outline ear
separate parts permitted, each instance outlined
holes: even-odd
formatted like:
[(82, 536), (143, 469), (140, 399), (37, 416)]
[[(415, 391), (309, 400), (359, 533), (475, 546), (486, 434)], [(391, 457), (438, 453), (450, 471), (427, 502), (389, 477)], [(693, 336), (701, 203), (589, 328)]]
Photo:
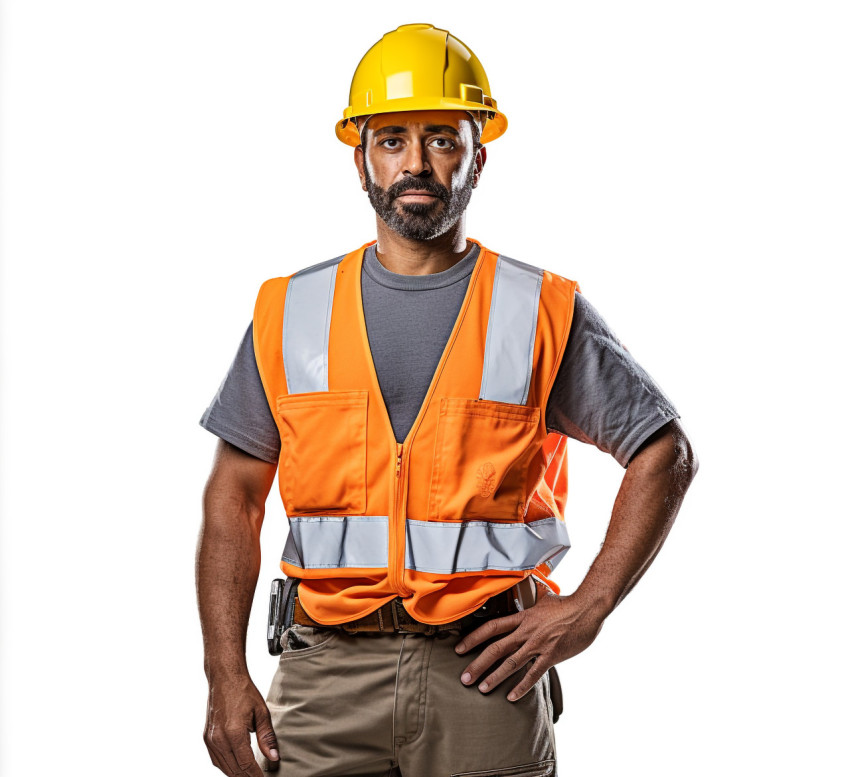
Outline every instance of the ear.
[(478, 150), (474, 161), (475, 169), (473, 177), (473, 188), (477, 187), (487, 158), (487, 152), (486, 147), (482, 145)]
[(354, 150), (354, 159), (356, 167), (357, 167), (362, 189), (367, 192), (365, 173), (365, 158), (362, 146), (357, 145)]

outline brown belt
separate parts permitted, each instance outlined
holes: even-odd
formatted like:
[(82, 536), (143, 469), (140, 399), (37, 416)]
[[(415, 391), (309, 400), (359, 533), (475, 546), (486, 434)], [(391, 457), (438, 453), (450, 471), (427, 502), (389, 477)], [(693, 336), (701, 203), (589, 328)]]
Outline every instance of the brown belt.
[(528, 576), (518, 585), (523, 589), (521, 597), (517, 596), (516, 586), (493, 596), (475, 611), (459, 619), (447, 623), (437, 624), (427, 624), (413, 618), (404, 608), (402, 598), (398, 597), (386, 603), (376, 610), (360, 618), (332, 626), (315, 621), (305, 612), (296, 593), (294, 607), (293, 622), (298, 624), (328, 628), (340, 628), (350, 633), (363, 632), (399, 633), (422, 633), (428, 635), (451, 629), (465, 630), (476, 627), (487, 620), (515, 613), (523, 608), (516, 599), (521, 598), (527, 603), (530, 591), (535, 591), (533, 580)]

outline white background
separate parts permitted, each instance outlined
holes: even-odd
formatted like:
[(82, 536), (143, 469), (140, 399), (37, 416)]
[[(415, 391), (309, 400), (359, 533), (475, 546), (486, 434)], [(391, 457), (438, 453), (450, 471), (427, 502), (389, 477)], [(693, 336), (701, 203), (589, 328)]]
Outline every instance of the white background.
[[(215, 774), (201, 739), (207, 695), (192, 575), (203, 488), (217, 439), (197, 425), (237, 349), (261, 281), (358, 247), (374, 237), (374, 216), (357, 180), (351, 150), (333, 137), (355, 66), (372, 42), (401, 23), (427, 21), (450, 30), (479, 54), (510, 127), (495, 143), (469, 211), (468, 234), (499, 251), (580, 281), (584, 293), (676, 404), (702, 465), (663, 553), (587, 652), (559, 666), (567, 707), (555, 730), (564, 775), (847, 774), (847, 629), (846, 328), (850, 146), (848, 14), (839, 2), (583, 2), (552, 6), (539, 3), (337, 3), (17, 0), (2, 10), (2, 643), (0, 772), (5, 776), (49, 772), (122, 775)], [(572, 443), (568, 523), (574, 546), (554, 577), (566, 593), (577, 585), (598, 549), (623, 470), (596, 448)], [(261, 574), (249, 634), (249, 670), (264, 696), (277, 663), (264, 647), (267, 594), (285, 537), (285, 517), (274, 487), (267, 509)]]

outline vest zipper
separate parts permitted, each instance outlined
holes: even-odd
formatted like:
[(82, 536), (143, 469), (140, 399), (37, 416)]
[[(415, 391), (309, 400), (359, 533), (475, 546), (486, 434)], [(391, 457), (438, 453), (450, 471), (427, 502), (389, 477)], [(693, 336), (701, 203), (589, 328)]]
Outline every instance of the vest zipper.
[(389, 560), (389, 574), (391, 587), (400, 594), (405, 590), (402, 582), (403, 578), (405, 551), (404, 536), (404, 517), (401, 509), (403, 502), (403, 490), (404, 480), (402, 476), (403, 460), (403, 444), (396, 442), (396, 463), (395, 470), (396, 484), (393, 511), (393, 519), (389, 529), (392, 534), (390, 541), (391, 558)]
[(387, 571), (390, 579), (390, 587), (397, 593), (401, 587), (401, 576), (398, 571), (398, 526), (400, 519), (399, 504), (401, 500), (399, 496), (399, 489), (401, 485), (401, 466), (402, 444), (396, 441), (395, 448), (395, 495), (393, 499), (393, 516), (388, 529), (393, 534), (390, 538), (390, 557), (388, 561), (389, 567)]
[[(380, 387), (367, 333), (360, 282), (355, 282), (355, 291), (358, 323), (366, 356), (371, 386), (370, 396), (374, 393), (391, 439), (396, 446), (395, 486), (393, 498), (394, 502), (389, 518), (388, 535), (388, 565), (387, 578), (390, 587), (400, 595), (412, 597), (413, 591), (405, 589), (402, 582), (405, 567), (406, 527), (400, 506), (404, 498), (403, 444), (412, 441), (429, 406), (431, 399), (476, 291), (477, 277), (486, 261), (486, 250), (478, 243), (480, 252), (470, 277), (466, 292), (456, 319), (417, 415), (403, 443), (398, 443)], [(356, 276), (362, 267), (365, 244), (359, 251), (354, 266)]]

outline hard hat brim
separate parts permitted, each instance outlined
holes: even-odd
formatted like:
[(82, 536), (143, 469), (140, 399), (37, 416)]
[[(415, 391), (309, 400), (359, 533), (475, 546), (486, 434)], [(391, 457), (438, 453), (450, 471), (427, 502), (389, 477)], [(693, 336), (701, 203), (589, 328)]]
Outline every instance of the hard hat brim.
[(387, 101), (380, 105), (370, 106), (369, 110), (355, 115), (351, 106), (345, 109), (344, 118), (336, 123), (335, 128), (337, 137), (349, 146), (356, 147), (361, 142), (358, 128), (351, 119), (361, 116), (387, 113), (428, 110), (459, 110), (467, 112), (486, 112), (490, 117), (486, 122), (480, 140), (482, 144), (489, 142), (499, 137), (506, 131), (508, 123), (507, 117), (493, 106), (485, 105), (453, 98), (444, 98), (437, 100), (428, 100), (426, 105), (420, 98), (411, 97)]

